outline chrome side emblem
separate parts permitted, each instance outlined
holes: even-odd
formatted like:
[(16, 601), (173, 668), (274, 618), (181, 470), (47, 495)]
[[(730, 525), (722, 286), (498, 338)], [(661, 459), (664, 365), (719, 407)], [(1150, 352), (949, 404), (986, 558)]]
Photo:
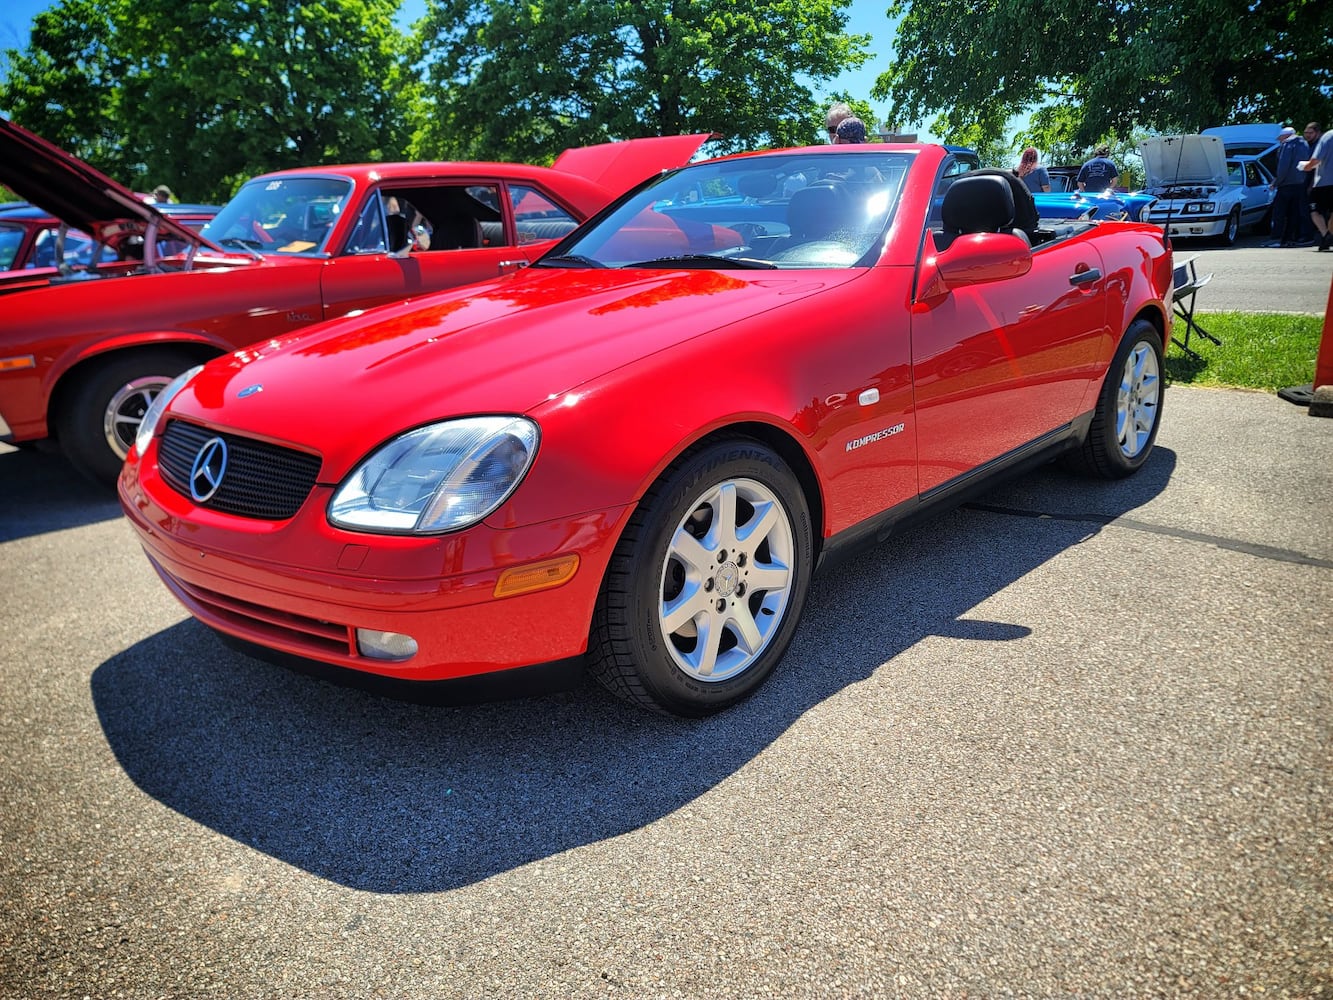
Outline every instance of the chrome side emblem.
[(226, 471), (228, 459), (227, 445), (221, 437), (215, 437), (208, 440), (200, 449), (191, 468), (190, 481), (190, 495), (197, 503), (203, 503), (212, 498), (220, 486)]
[(264, 388), (262, 384), (253, 384), (238, 391), (237, 398), (244, 398), (262, 392)]

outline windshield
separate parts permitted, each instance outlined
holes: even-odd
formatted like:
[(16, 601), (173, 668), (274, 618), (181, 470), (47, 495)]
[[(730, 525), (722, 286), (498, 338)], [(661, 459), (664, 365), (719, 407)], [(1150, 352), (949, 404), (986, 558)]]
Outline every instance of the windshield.
[(862, 146), (854, 153), (787, 153), (708, 162), (682, 168), (629, 196), (590, 229), (562, 243), (538, 262), (540, 266), (607, 267), (685, 267), (782, 269), (863, 267), (874, 263), (915, 154), (910, 151), (890, 151)]
[(204, 236), (220, 246), (245, 249), (263, 253), (306, 254), (323, 252), (330, 230), (346, 204), (353, 184), (347, 179), (328, 177), (285, 177), (250, 180), (202, 231)]

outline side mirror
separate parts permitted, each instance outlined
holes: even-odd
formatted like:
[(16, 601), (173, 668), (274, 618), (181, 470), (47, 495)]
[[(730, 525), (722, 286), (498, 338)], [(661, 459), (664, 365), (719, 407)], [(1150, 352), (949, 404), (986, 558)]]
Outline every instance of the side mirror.
[(947, 249), (926, 258), (919, 300), (926, 301), (944, 296), (952, 289), (1022, 276), (1032, 269), (1032, 251), (1025, 239), (1008, 233), (981, 233), (958, 236)]

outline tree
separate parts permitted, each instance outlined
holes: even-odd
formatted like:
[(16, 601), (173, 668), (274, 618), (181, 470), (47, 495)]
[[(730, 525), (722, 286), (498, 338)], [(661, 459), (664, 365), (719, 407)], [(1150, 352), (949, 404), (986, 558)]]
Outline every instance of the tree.
[(427, 80), (426, 99), (414, 146), (416, 155), (543, 161), (567, 147), (642, 136), (704, 131), (717, 133), (719, 150), (810, 142), (824, 114), (800, 79), (825, 80), (865, 61), (868, 37), (845, 33), (847, 0), (758, 0), (742, 5), (729, 0), (427, 0), (427, 14), (415, 27), (415, 45)]
[(402, 157), (408, 143), (407, 120), (416, 89), (408, 82), (404, 38), (392, 21), (401, 0), (282, 0), (237, 4), (229, 0), (66, 0), (37, 17), (29, 50), (10, 54), (10, 73), (0, 88), (0, 101), (16, 120), (117, 178), (142, 189), (164, 182), (187, 199), (224, 200), (248, 176), (281, 167)]
[(1328, 62), (1328, 40), (1333, 34), (1333, 6), (1324, 0), (1160, 0), (1156, 3), (1106, 3), (1101, 0), (935, 0), (927, 4), (896, 0), (887, 13), (901, 17), (896, 38), (897, 61), (878, 78), (873, 94), (879, 100), (891, 99), (908, 120), (939, 114), (944, 127), (975, 127), (987, 142), (1009, 141), (1002, 129), (1014, 114), (1052, 105), (1065, 109), (1039, 122), (1051, 139), (1085, 150), (1107, 136), (1126, 135), (1136, 126), (1162, 132), (1196, 132), (1205, 127), (1236, 122), (1328, 119), (1333, 108), (1333, 71)]

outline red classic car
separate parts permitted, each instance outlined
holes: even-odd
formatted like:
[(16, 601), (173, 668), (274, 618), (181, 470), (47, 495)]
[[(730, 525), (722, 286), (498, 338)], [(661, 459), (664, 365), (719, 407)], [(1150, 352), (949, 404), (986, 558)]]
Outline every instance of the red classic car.
[[(49, 212), (25, 202), (0, 204), (0, 275), (10, 271), (25, 271), (24, 284), (36, 285), (52, 277), (86, 269), (91, 265), (112, 265), (121, 259), (121, 253), (106, 244), (99, 245), (88, 235), (63, 223)], [(198, 231), (218, 213), (220, 207), (211, 205), (170, 203), (155, 206), (161, 214)], [(189, 250), (182, 240), (163, 237), (157, 241), (157, 255), (162, 258)], [(142, 246), (140, 242), (125, 244), (124, 256), (142, 259)]]
[(691, 165), (635, 190), (520, 273), (271, 340), (186, 373), (154, 400), (119, 480), (121, 504), (164, 583), (198, 619), (251, 650), (335, 666), (344, 679), (370, 675), (424, 684), (566, 661), (585, 666), (617, 694), (654, 709), (690, 716), (715, 712), (746, 696), (769, 675), (791, 641), (815, 566), (1018, 471), (1058, 457), (1104, 478), (1131, 475), (1149, 458), (1161, 418), (1163, 345), (1171, 331), (1172, 256), (1160, 230), (1140, 224), (1039, 220), (1024, 186), (996, 171), (954, 176), (948, 149), (916, 144), (814, 147), (735, 156)]
[[(54, 435), (71, 462), (94, 478), (113, 484), (145, 408), (160, 388), (189, 366), (255, 341), (278, 337), (321, 320), (481, 279), (523, 266), (615, 196), (662, 169), (686, 163), (708, 136), (672, 136), (570, 150), (550, 168), (502, 163), (387, 163), (324, 167), (267, 174), (249, 181), (200, 233), (21, 127), (0, 119), (0, 182), (98, 243), (83, 267), (61, 255), (62, 268), (0, 272), (0, 440), (21, 443)], [(158, 251), (168, 239), (186, 250), (165, 258)]]

